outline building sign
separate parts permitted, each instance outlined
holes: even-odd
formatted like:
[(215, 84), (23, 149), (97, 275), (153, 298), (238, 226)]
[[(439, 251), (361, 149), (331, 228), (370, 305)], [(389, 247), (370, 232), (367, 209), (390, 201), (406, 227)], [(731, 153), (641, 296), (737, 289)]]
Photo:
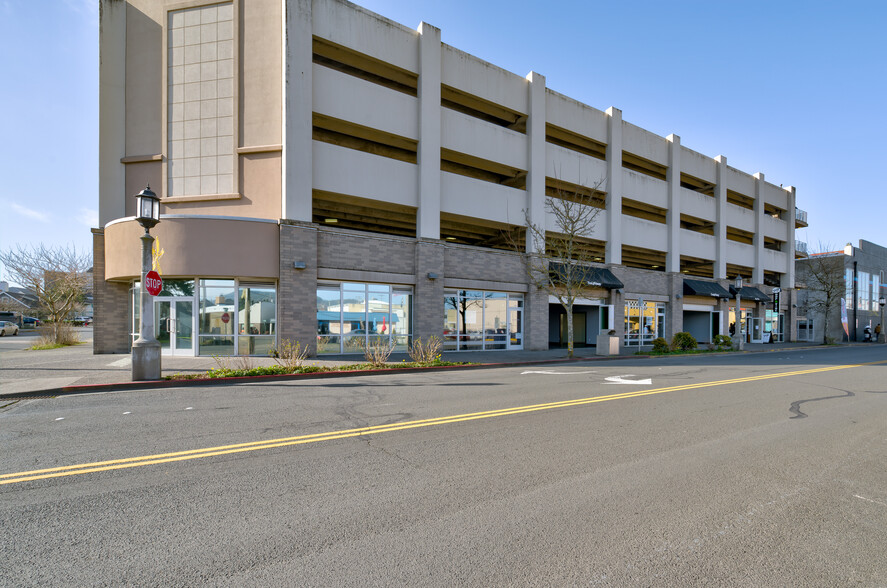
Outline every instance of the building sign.
[(846, 300), (843, 298), (841, 298), (841, 319), (844, 331), (849, 340), (849, 330), (847, 312)]
[(145, 277), (145, 288), (148, 293), (153, 296), (157, 296), (162, 290), (162, 279), (156, 271), (150, 270)]
[(781, 288), (775, 288), (772, 290), (773, 304), (773, 312), (778, 313), (780, 308), (780, 304)]

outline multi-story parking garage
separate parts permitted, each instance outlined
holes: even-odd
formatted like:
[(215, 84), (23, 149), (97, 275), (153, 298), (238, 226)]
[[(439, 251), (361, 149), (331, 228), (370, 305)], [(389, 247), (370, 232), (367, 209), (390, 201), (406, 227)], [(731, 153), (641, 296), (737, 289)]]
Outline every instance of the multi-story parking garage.
[[(730, 285), (737, 274), (745, 279), (741, 315), (750, 338), (793, 333), (794, 231), (799, 219), (794, 192), (728, 166), (725, 156), (709, 157), (682, 146), (679, 136), (660, 137), (625, 121), (617, 107), (601, 111), (548, 89), (542, 74), (516, 75), (440, 42), (440, 30), (422, 22), (416, 31), (342, 0), (227, 1), (101, 0), (100, 228), (95, 229), (95, 353), (129, 352), (138, 317), (133, 303), (140, 273), (140, 228), (133, 218), (136, 194), (149, 183), (161, 197), (161, 221), (153, 231), (165, 289), (155, 301), (157, 327), (166, 354), (263, 354), (280, 336), (310, 343), (319, 354), (349, 352), (371, 337), (392, 338), (402, 349), (413, 336), (443, 335), (448, 349), (538, 349), (563, 342), (562, 308), (528, 280), (524, 265), (507, 235), (519, 235), (527, 222), (554, 230), (544, 202), (568, 193), (587, 196), (601, 209), (594, 231), (584, 242), (602, 276), (575, 307), (577, 343), (593, 344), (599, 331), (615, 330), (629, 346), (687, 329), (704, 343), (737, 320)], [(768, 294), (781, 287), (780, 306), (774, 309)]]

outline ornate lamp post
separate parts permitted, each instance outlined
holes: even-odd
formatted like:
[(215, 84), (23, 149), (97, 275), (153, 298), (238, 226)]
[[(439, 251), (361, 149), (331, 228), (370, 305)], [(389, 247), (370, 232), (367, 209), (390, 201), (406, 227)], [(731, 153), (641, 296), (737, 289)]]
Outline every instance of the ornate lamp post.
[(154, 239), (148, 231), (159, 223), (159, 199), (149, 186), (136, 195), (137, 203), (136, 219), (146, 231), (141, 238), (142, 248), (141, 281), (139, 291), (140, 321), (138, 338), (132, 345), (132, 381), (157, 380), (161, 379), (161, 346), (154, 333), (154, 312), (153, 297), (146, 291), (146, 276), (152, 266), (151, 252)]
[(735, 315), (736, 329), (736, 338), (733, 343), (735, 349), (740, 351), (744, 349), (743, 328), (741, 305), (741, 290), (743, 286), (743, 279), (741, 275), (737, 275), (734, 282), (734, 288), (736, 291), (736, 311)]

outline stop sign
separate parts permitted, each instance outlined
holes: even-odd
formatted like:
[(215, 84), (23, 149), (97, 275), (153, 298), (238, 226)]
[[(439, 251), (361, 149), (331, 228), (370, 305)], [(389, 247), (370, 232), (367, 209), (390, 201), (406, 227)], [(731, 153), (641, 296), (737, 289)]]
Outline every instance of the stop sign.
[(147, 273), (145, 279), (145, 287), (147, 292), (153, 296), (158, 295), (162, 289), (162, 279), (156, 271), (152, 270)]
[(227, 324), (229, 322), (230, 318), (229, 314), (228, 313), (224, 313), (221, 317), (222, 322)]

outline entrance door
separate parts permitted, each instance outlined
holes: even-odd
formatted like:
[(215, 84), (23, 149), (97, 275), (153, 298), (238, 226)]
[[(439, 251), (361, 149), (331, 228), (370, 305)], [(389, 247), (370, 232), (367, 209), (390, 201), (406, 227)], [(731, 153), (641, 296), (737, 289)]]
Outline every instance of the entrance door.
[(508, 312), (508, 329), (509, 337), (507, 349), (522, 349), (522, 307), (513, 305), (510, 303), (519, 301), (510, 300)]
[(155, 329), (156, 337), (161, 344), (161, 355), (175, 355), (194, 356), (193, 327), (193, 299), (158, 297), (155, 301)]
[(750, 343), (763, 343), (763, 319), (758, 317), (751, 317), (748, 319), (751, 325), (750, 334)]
[[(586, 346), (586, 313), (573, 313), (573, 340), (574, 346)], [(562, 347), (567, 347), (569, 343), (567, 316), (566, 314), (560, 314), (560, 343)]]

